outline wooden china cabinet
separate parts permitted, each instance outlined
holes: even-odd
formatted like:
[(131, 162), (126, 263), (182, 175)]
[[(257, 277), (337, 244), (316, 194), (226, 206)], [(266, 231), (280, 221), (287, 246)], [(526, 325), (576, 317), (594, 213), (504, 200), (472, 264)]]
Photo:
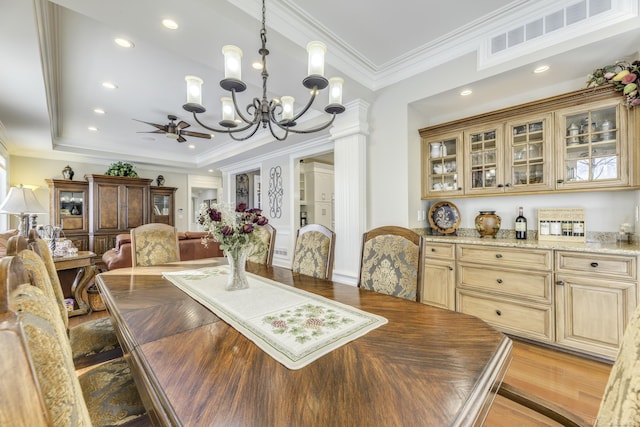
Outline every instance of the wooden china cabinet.
[(80, 181), (53, 179), (46, 179), (50, 192), (50, 222), (51, 226), (59, 226), (62, 230), (62, 236), (70, 240), (79, 251), (87, 251), (89, 248), (88, 185), (86, 181)]
[(150, 214), (150, 223), (162, 223), (170, 225), (175, 225), (175, 193), (177, 188), (173, 187), (153, 186), (150, 189), (150, 199), (151, 203)]
[(625, 98), (611, 86), (601, 86), (573, 92), (487, 113), (420, 129), (422, 174), (422, 199), (427, 200), (448, 197), (472, 197), (485, 195), (518, 194), (637, 188), (640, 183), (638, 133), (640, 122), (638, 109), (629, 109), (624, 104)]
[(92, 174), (84, 176), (88, 182), (90, 203), (89, 208), (89, 250), (95, 252), (99, 261), (106, 251), (114, 247), (116, 235), (123, 233), (128, 233), (130, 229), (148, 223), (150, 216), (150, 184), (153, 179), (135, 178)]

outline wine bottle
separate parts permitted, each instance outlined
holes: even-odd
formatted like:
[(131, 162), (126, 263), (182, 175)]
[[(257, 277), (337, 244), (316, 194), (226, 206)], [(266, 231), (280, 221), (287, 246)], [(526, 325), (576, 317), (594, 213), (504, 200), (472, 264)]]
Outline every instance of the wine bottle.
[(523, 207), (519, 207), (519, 213), (515, 220), (515, 231), (516, 239), (522, 240), (526, 240), (527, 228), (527, 221), (523, 214)]

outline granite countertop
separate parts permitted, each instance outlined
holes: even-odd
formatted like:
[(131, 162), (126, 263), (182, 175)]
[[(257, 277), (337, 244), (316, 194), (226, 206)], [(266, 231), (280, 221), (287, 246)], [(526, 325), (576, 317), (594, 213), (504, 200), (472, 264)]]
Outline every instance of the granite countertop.
[(589, 241), (585, 243), (579, 242), (545, 241), (540, 241), (536, 239), (520, 240), (509, 238), (483, 238), (471, 236), (440, 236), (432, 235), (424, 230), (414, 230), (422, 235), (425, 242), (439, 242), (446, 243), (467, 244), (488, 245), (502, 247), (509, 247), (535, 249), (543, 249), (564, 250), (578, 252), (585, 252), (606, 254), (619, 255), (636, 256), (640, 255), (640, 246), (636, 243), (625, 243)]

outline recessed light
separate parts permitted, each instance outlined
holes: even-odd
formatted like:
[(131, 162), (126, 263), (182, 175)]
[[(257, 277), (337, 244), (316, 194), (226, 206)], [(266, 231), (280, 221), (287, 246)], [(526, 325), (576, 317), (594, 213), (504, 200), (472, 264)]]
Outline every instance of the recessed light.
[(122, 47), (127, 48), (133, 48), (134, 46), (133, 42), (124, 38), (115, 38), (114, 41), (116, 44)]
[(106, 114), (104, 110), (99, 108), (95, 108), (93, 111), (94, 111), (94, 113), (102, 115)]
[(188, 148), (190, 149), (194, 149), (196, 148), (195, 144), (188, 144)]
[(209, 174), (210, 173), (213, 173), (215, 171), (212, 169), (208, 169)]
[(262, 70), (263, 67), (261, 62), (256, 61), (252, 63), (252, 67), (257, 70)]
[(547, 65), (543, 65), (534, 69), (534, 73), (539, 74), (537, 73), (542, 73), (548, 71), (550, 67)]
[(461, 91), (460, 94), (462, 96), (467, 96), (471, 94), (472, 94), (472, 90), (468, 89)]
[(162, 25), (168, 29), (172, 30), (176, 30), (178, 28), (178, 24), (174, 21), (170, 19), (165, 19), (162, 21)]
[(88, 129), (89, 131), (96, 132), (98, 131), (98, 128), (94, 126), (89, 126)]
[(116, 89), (118, 86), (111, 82), (106, 81), (108, 82), (102, 82), (102, 86), (108, 89)]

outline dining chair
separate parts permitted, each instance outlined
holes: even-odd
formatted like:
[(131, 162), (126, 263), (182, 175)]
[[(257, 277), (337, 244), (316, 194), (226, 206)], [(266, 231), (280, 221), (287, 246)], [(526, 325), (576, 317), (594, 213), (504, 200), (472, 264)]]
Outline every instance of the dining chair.
[(335, 233), (327, 227), (320, 224), (309, 224), (300, 228), (297, 233), (293, 259), (292, 272), (323, 279), (330, 279), (333, 271), (335, 244)]
[[(640, 426), (640, 371), (640, 306), (637, 306), (625, 330), (620, 348), (610, 373), (594, 424), (595, 427), (626, 426)], [(589, 426), (592, 424), (576, 414), (554, 403), (525, 391), (507, 382), (503, 382), (497, 393), (507, 398), (567, 427)]]
[(137, 227), (130, 230), (132, 265), (134, 268), (140, 266), (150, 266), (167, 263), (180, 261), (180, 252), (178, 240), (178, 234), (175, 227), (167, 224), (157, 223), (149, 223)]
[[(32, 270), (26, 267), (20, 257), (8, 256), (0, 260), (0, 318), (15, 317), (21, 325), (17, 330), (26, 346), (26, 352), (15, 352), (15, 357), (22, 357), (21, 363), (29, 365), (37, 380), (41, 399), (22, 403), (30, 406), (29, 411), (42, 411), (40, 401), (44, 403), (50, 419), (50, 425), (65, 427), (86, 426), (120, 426), (143, 425), (150, 422), (135, 385), (126, 361), (122, 358), (112, 360), (77, 375), (71, 355), (71, 347), (67, 337), (65, 326), (50, 298), (41, 288), (32, 285), (28, 276), (36, 269), (39, 276), (47, 276), (46, 268), (41, 260)], [(14, 372), (3, 373), (3, 381), (13, 382)], [(12, 425), (19, 425), (13, 420), (6, 420)], [(9, 404), (4, 400), (2, 406)]]
[[(77, 369), (98, 364), (117, 357), (122, 356), (122, 350), (117, 339), (110, 317), (104, 317), (84, 322), (69, 329), (68, 313), (65, 303), (62, 289), (50, 249), (47, 242), (30, 232), (28, 241), (24, 236), (16, 236), (11, 238), (8, 244), (8, 255), (14, 255), (20, 257), (26, 266), (34, 266), (31, 273), (34, 284), (50, 297), (53, 304), (58, 310), (70, 341), (74, 363)], [(45, 274), (41, 275), (36, 267), (40, 260), (45, 265)]]
[(248, 255), (247, 257), (247, 261), (268, 266), (272, 265), (274, 249), (275, 245), (276, 229), (268, 223), (262, 226), (256, 226), (253, 231), (257, 233), (262, 243), (261, 245), (256, 245)]
[(422, 279), (423, 263), (423, 240), (420, 235), (409, 229), (396, 226), (383, 226), (364, 233), (363, 238), (359, 279), (358, 287), (414, 301), (420, 301), (419, 289)]

